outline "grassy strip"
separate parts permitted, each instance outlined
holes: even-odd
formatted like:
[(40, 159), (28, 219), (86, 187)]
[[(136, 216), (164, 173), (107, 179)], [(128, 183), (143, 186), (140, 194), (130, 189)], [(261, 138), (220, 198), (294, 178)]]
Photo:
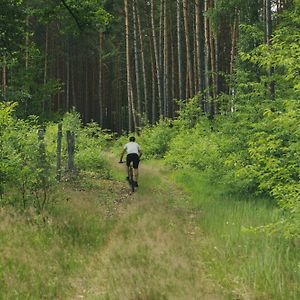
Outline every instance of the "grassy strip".
[(114, 200), (121, 198), (122, 186), (119, 182), (96, 178), (84, 173), (75, 183), (62, 185), (58, 193), (56, 203), (46, 212), (38, 216), (34, 211), (29, 210), (21, 214), (14, 209), (7, 207), (1, 207), (0, 213), (0, 299), (64, 299), (73, 286), (72, 278), (76, 277), (78, 272), (83, 270), (95, 253), (99, 252), (116, 221), (116, 205)]
[(245, 229), (254, 226), (258, 226), (267, 224), (280, 219), (279, 210), (267, 199), (246, 195), (242, 196), (229, 195), (224, 187), (211, 184), (205, 180), (205, 175), (190, 171), (181, 171), (175, 174), (175, 181), (190, 195), (190, 205), (202, 212), (198, 219), (199, 225), (207, 239), (207, 246), (201, 249), (207, 268), (214, 279), (218, 280), (223, 287), (230, 291), (239, 299), (300, 299), (300, 290), (299, 286), (300, 278), (300, 254), (296, 245), (277, 236), (267, 236), (261, 233), (255, 233)]

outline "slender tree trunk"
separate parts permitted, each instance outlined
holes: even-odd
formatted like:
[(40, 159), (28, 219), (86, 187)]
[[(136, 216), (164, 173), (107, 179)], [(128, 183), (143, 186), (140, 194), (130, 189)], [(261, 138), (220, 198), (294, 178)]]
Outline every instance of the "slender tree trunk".
[(155, 75), (155, 65), (156, 64), (152, 63), (152, 124), (155, 124), (156, 120), (156, 92)]
[(153, 38), (149, 38), (150, 48), (151, 70), (152, 88), (152, 92), (151, 111), (151, 123), (154, 124), (155, 124), (156, 120), (156, 85), (157, 87), (156, 80), (156, 75), (157, 75), (156, 71), (156, 67), (155, 62), (156, 64), (155, 58), (153, 42)]
[(134, 0), (132, 2), (133, 22), (133, 38), (134, 48), (135, 68), (136, 87), (137, 97), (137, 105), (138, 121), (137, 125), (140, 126), (139, 117), (140, 119), (141, 113), (141, 101), (140, 84), (140, 80), (139, 63), (138, 54), (137, 35), (137, 31), (136, 5), (136, 1)]
[(103, 42), (103, 33), (100, 31), (98, 35), (99, 44), (99, 48), (98, 67), (98, 110), (98, 115), (100, 127), (102, 128), (104, 124), (103, 123), (103, 96), (102, 89), (103, 85), (102, 78), (102, 71), (103, 65), (102, 60)]
[(169, 83), (168, 60), (168, 39), (167, 20), (167, 0), (165, 0), (164, 3), (163, 9), (164, 29), (164, 77), (163, 75), (164, 81), (164, 112), (163, 116), (166, 117), (168, 116), (168, 111), (169, 91)]
[(89, 68), (89, 63), (88, 58), (86, 58), (85, 65), (85, 96), (84, 94), (85, 102), (85, 122), (88, 122), (90, 119), (90, 107), (89, 90)]
[(179, 93), (179, 97), (180, 99), (184, 99), (183, 80), (182, 60), (182, 53), (181, 34), (181, 0), (177, 0), (177, 38), (178, 58), (178, 69)]
[[(265, 7), (266, 13), (266, 42), (269, 47), (273, 46), (272, 45), (272, 40), (271, 40), (273, 32), (272, 23), (272, 15), (271, 4), (271, 0), (265, 0), (266, 2), (266, 9)], [(271, 82), (269, 84), (269, 89), (270, 97), (271, 99), (275, 99), (275, 83), (272, 79)], [(270, 79), (271, 78), (274, 72), (274, 68), (271, 66), (268, 71), (268, 75)]]
[(169, 113), (170, 117), (174, 117), (174, 103), (173, 99), (175, 98), (176, 92), (176, 85), (175, 78), (176, 70), (176, 66), (174, 41), (173, 35), (171, 35), (171, 69), (172, 67), (171, 76), (171, 85), (170, 92), (171, 90), (170, 99), (170, 106)]
[(164, 34), (164, 4), (165, 0), (160, 0), (160, 4), (159, 17), (160, 17), (159, 24), (159, 46), (158, 50), (159, 56), (159, 64), (160, 78), (160, 82), (162, 90), (162, 114), (161, 114), (162, 116), (164, 111), (163, 109), (163, 105), (164, 99), (163, 101), (164, 95), (164, 77), (163, 79), (164, 73), (164, 69), (163, 65), (164, 63), (163, 58), (164, 54), (163, 53), (164, 37), (163, 32)]
[[(198, 80), (198, 86), (196, 90), (202, 93), (203, 93), (204, 89), (203, 68), (202, 58), (203, 48), (201, 41), (201, 32), (203, 32), (203, 30), (201, 30), (201, 13), (202, 15), (200, 4), (200, 0), (195, 0), (195, 15), (196, 13), (195, 21), (196, 47), (196, 51), (195, 49), (196, 55), (197, 74)], [(199, 103), (202, 107), (203, 111), (204, 110), (203, 95), (201, 95), (201, 102)]]
[(193, 38), (193, 47), (192, 51), (193, 55), (193, 76), (194, 80), (193, 85), (194, 85), (193, 89), (195, 93), (196, 94), (199, 90), (199, 85), (198, 68), (197, 49), (197, 34), (196, 25), (197, 21), (196, 10), (196, 5), (195, 2), (193, 6), (194, 10), (192, 15), (193, 17), (193, 30), (192, 34)]
[(142, 70), (143, 78), (144, 96), (145, 116), (147, 121), (149, 117), (148, 98), (147, 80), (146, 71), (145, 55), (144, 50), (144, 41), (142, 32), (141, 27), (140, 16), (139, 12), (138, 5), (136, 6), (137, 12), (137, 20), (139, 36), (140, 46), (141, 44), (141, 56)]
[(135, 128), (133, 128), (133, 124), (132, 122), (134, 118), (133, 96), (132, 86), (131, 75), (130, 53), (129, 36), (129, 19), (128, 4), (128, 0), (124, 0), (125, 16), (125, 28), (126, 48), (126, 60), (127, 80), (127, 87), (128, 107), (128, 126), (129, 132), (131, 132), (135, 130)]
[(133, 99), (134, 99), (133, 94), (133, 89), (131, 89), (131, 105), (133, 120), (133, 127), (135, 132), (139, 133), (139, 130), (137, 122), (136, 112)]
[(192, 64), (191, 57), (192, 57), (190, 48), (190, 44), (189, 35), (190, 35), (189, 30), (189, 25), (188, 20), (189, 22), (188, 4), (188, 0), (183, 0), (183, 9), (184, 23), (185, 33), (186, 51), (186, 55), (187, 73), (187, 77), (188, 81), (187, 84), (189, 88), (188, 90), (189, 92), (187, 96), (188, 97), (192, 97), (194, 93), (193, 88), (193, 77)]
[(152, 32), (153, 44), (155, 59), (156, 71), (157, 83), (159, 111), (160, 115), (163, 115), (162, 104), (162, 96), (161, 77), (160, 73), (161, 74), (159, 58), (157, 42), (156, 35), (155, 27), (154, 12), (154, 0), (152, 0), (150, 1), (151, 7), (151, 26)]
[(2, 85), (4, 99), (6, 97), (7, 89), (7, 73), (6, 58), (4, 54), (3, 58), (2, 75)]
[[(205, 43), (205, 88), (206, 92), (205, 99), (205, 111), (208, 112), (208, 104), (210, 96), (210, 54), (209, 35), (209, 20), (207, 15), (205, 15), (204, 18), (204, 23)], [(205, 0), (204, 4), (204, 8), (205, 14), (208, 10), (208, 0)]]
[(210, 37), (209, 41), (210, 45), (210, 49), (211, 55), (210, 54), (211, 63), (211, 67), (212, 87), (212, 91), (213, 99), (216, 99), (216, 64), (215, 57), (216, 59), (215, 53), (216, 49), (215, 48), (215, 38), (213, 33), (212, 22), (210, 22), (209, 31), (209, 37)]
[(27, 72), (29, 65), (29, 42), (30, 44), (29, 35), (29, 16), (27, 16), (26, 19), (26, 26), (25, 43), (25, 69)]
[[(45, 46), (44, 63), (44, 68), (43, 81), (44, 87), (47, 83), (48, 77), (48, 57), (49, 39), (49, 26), (47, 23), (46, 27), (45, 38)], [(42, 105), (42, 111), (45, 112), (46, 106), (45, 100), (44, 98)]]
[(234, 71), (235, 63), (236, 51), (238, 34), (239, 18), (239, 13), (236, 9), (235, 17), (234, 15), (234, 20), (232, 28), (231, 37), (231, 42), (230, 61), (230, 75), (232, 75)]
[(77, 101), (76, 97), (75, 80), (75, 75), (76, 71), (74, 63), (73, 64), (71, 70), (71, 81), (72, 97), (72, 105), (76, 110), (77, 108)]
[(70, 61), (69, 46), (69, 42), (67, 42), (68, 44), (68, 49), (66, 61), (66, 93), (66, 111), (70, 112)]
[(61, 163), (61, 158), (62, 140), (62, 123), (59, 123), (58, 125), (57, 142), (57, 162), (56, 175), (56, 179), (59, 183), (61, 180), (61, 170), (62, 172)]
[[(218, 37), (219, 30), (219, 26), (216, 27), (214, 38), (214, 47), (215, 51), (214, 53), (215, 57), (214, 68), (214, 82), (215, 88), (214, 107), (214, 114), (215, 116), (218, 112), (219, 107), (218, 106), (218, 96), (220, 91), (219, 80), (220, 75), (219, 74), (219, 35)], [(214, 0), (214, 7), (216, 11), (218, 8), (218, 1), (220, 0)]]

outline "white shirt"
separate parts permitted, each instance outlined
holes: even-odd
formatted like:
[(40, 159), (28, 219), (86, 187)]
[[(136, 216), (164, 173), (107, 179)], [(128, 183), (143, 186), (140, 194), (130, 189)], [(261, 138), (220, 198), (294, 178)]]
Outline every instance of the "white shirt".
[(127, 154), (132, 154), (134, 153), (139, 155), (140, 151), (140, 147), (137, 143), (133, 142), (131, 142), (127, 143), (124, 147), (124, 149), (128, 150), (127, 151)]

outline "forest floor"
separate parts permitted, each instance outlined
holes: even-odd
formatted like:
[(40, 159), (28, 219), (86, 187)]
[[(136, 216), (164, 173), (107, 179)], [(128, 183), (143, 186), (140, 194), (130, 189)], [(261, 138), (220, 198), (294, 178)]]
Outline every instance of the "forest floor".
[[(204, 300), (227, 299), (225, 291), (211, 279), (205, 269), (205, 262), (199, 250), (206, 246), (206, 240), (197, 224), (197, 218), (203, 213), (199, 210), (189, 209), (187, 205), (183, 205), (187, 200), (187, 196), (170, 180), (166, 171), (159, 163), (142, 162), (140, 169), (140, 186), (137, 192), (130, 194), (128, 189), (124, 189), (127, 195), (122, 201), (116, 204), (117, 220), (101, 250), (90, 259), (85, 269), (72, 278), (72, 284), (74, 288), (69, 290), (69, 299), (200, 299)], [(125, 183), (124, 165), (119, 165), (114, 157), (110, 155), (108, 160), (112, 161), (115, 176)]]

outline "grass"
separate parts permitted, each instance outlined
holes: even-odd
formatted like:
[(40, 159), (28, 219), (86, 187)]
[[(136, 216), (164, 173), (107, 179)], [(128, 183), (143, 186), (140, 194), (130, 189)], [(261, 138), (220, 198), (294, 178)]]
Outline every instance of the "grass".
[(83, 272), (86, 266), (93, 257), (103, 246), (117, 219), (117, 210), (114, 200), (121, 198), (122, 188), (119, 182), (96, 178), (85, 174), (73, 184), (63, 184), (58, 192), (61, 196), (56, 201), (54, 205), (40, 215), (29, 209), (22, 213), (8, 206), (3, 206), (0, 211), (0, 299), (64, 299), (74, 287), (73, 277), (78, 277), (78, 273)]
[[(127, 202), (112, 233), (105, 247), (98, 255), (97, 263), (81, 276), (82, 280), (74, 294), (84, 299), (146, 299), (150, 300), (173, 299), (192, 299), (215, 300), (225, 299), (217, 286), (207, 277), (201, 261), (199, 250), (203, 245), (202, 235), (197, 230), (188, 210), (178, 208), (174, 203), (175, 199), (180, 201), (183, 195), (165, 175), (160, 162), (142, 162), (140, 172), (140, 186), (137, 192), (131, 195)], [(118, 165), (115, 160), (111, 160), (115, 165), (115, 176), (125, 179), (123, 166)], [(95, 265), (102, 266), (95, 269)]]
[(204, 175), (190, 171), (178, 171), (174, 176), (177, 186), (169, 179), (169, 172), (160, 161), (142, 162), (140, 172), (140, 186), (137, 192), (128, 197), (123, 166), (117, 165), (117, 160), (109, 159), (114, 163), (113, 180), (102, 179), (86, 173), (75, 182), (62, 185), (59, 191), (61, 196), (49, 210), (40, 216), (29, 209), (21, 214), (6, 206), (0, 209), (0, 299), (154, 299), (246, 299), (272, 300), (287, 299), (300, 299), (300, 291), (298, 285), (300, 281), (300, 255), (296, 245), (277, 236), (268, 236), (247, 229), (253, 226), (259, 226), (278, 220), (281, 212), (267, 199), (241, 195), (231, 195), (222, 185), (212, 185), (206, 180)]
[(205, 264), (211, 275), (226, 289), (231, 291), (232, 295), (238, 299), (296, 299), (300, 299), (300, 255), (299, 250), (294, 243), (278, 236), (272, 236), (250, 230), (248, 228), (265, 225), (280, 219), (280, 211), (274, 206), (270, 200), (249, 195), (230, 195), (222, 185), (212, 185), (205, 180), (205, 175), (190, 171), (180, 171), (175, 176), (175, 180), (190, 196), (190, 206), (201, 211), (201, 215), (198, 219), (199, 225), (207, 240), (207, 246), (201, 249), (202, 255), (205, 259)]

